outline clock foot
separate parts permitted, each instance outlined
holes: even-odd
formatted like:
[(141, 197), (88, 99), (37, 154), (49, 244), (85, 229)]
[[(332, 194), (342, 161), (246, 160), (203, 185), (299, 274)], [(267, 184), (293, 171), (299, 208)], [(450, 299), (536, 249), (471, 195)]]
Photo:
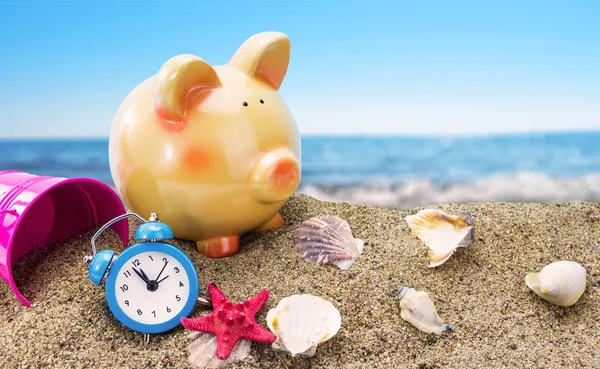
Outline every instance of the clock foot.
[(283, 218), (279, 212), (273, 217), (273, 218), (266, 223), (255, 229), (256, 232), (264, 231), (272, 229), (276, 229), (281, 227), (285, 225), (285, 222)]
[(239, 236), (227, 236), (225, 237), (217, 237), (209, 239), (198, 241), (196, 243), (198, 251), (210, 258), (218, 258), (230, 256), (236, 254), (238, 250), (239, 246)]
[(144, 334), (144, 344), (149, 344), (150, 340), (150, 334)]

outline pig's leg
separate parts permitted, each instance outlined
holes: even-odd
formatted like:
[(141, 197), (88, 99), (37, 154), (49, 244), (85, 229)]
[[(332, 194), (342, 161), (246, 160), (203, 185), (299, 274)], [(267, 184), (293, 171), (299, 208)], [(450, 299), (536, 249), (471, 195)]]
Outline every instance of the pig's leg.
[(210, 258), (220, 258), (230, 256), (236, 254), (238, 250), (239, 246), (239, 236), (227, 236), (225, 237), (217, 237), (199, 241), (196, 242), (197, 247), (198, 251)]
[(258, 227), (255, 231), (259, 232), (262, 231), (279, 228), (285, 225), (285, 222), (283, 218), (279, 212), (273, 217), (273, 218), (266, 223)]

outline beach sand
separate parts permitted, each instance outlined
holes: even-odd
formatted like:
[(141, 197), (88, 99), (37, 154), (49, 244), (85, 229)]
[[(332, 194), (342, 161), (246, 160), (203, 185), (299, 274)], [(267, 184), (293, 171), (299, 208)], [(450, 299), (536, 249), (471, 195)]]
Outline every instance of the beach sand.
[[(197, 252), (191, 242), (178, 241), (177, 245), (193, 258), (200, 276), (200, 293), (205, 295), (208, 282), (215, 282), (232, 301), (240, 303), (265, 288), (271, 292), (270, 298), (257, 316), (257, 321), (266, 328), (265, 315), (284, 297), (302, 292), (329, 299), (342, 313), (342, 328), (334, 338), (319, 346), (313, 359), (295, 358), (273, 351), (268, 345), (253, 343), (251, 355), (230, 368), (600, 368), (600, 203), (538, 204), (495, 203), (435, 206), (451, 213), (466, 211), (473, 215), (475, 240), (468, 248), (460, 249), (442, 266), (430, 270), (424, 245), (409, 233), (404, 217), (420, 209), (394, 210), (365, 206), (321, 202), (304, 195), (295, 195), (281, 211), (288, 224), (281, 229), (245, 236), (239, 254), (225, 259), (207, 259)], [(30, 309), (20, 305), (5, 284), (0, 283), (0, 368), (190, 368), (186, 348), (191, 341), (188, 330), (179, 327), (169, 333), (153, 336), (149, 345), (143, 345), (142, 336), (123, 327), (109, 312), (102, 287), (97, 287), (89, 281), (82, 257), (90, 253), (89, 241), (95, 230), (68, 241), (44, 248), (17, 265), (17, 282), (23, 293), (34, 303)], [(319, 214), (338, 215), (348, 221), (356, 237), (366, 241), (363, 256), (346, 271), (332, 265), (316, 266), (302, 259), (292, 243), (291, 233), (302, 221)], [(564, 259), (580, 262), (588, 271), (587, 290), (575, 306), (567, 308), (555, 306), (541, 299), (525, 286), (525, 273), (539, 271), (545, 264)], [(401, 319), (396, 289), (398, 284), (429, 292), (441, 317), (453, 325), (455, 330), (436, 335), (423, 333)], [(99, 248), (121, 249), (115, 233), (108, 231), (99, 241)], [(198, 304), (191, 316), (207, 315), (211, 310)]]

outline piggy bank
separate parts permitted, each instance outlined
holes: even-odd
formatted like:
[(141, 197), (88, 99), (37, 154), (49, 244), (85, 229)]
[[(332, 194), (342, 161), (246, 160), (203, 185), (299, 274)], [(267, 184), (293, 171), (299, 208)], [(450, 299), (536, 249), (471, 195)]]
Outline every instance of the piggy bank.
[(286, 35), (278, 32), (267, 32), (254, 35), (244, 42), (226, 65), (214, 66), (194, 55), (178, 55), (166, 61), (155, 75), (142, 82), (123, 101), (115, 117), (110, 133), (109, 150), (111, 173), (117, 189), (128, 208), (138, 214), (158, 213), (162, 221), (170, 226), (177, 238), (195, 241), (199, 252), (214, 258), (233, 255), (238, 251), (240, 235), (253, 231), (263, 231), (285, 225), (279, 210), (299, 186), (301, 175), (300, 165), (301, 149), (299, 134), (294, 119), (279, 93), (279, 89), (287, 72), (290, 55), (290, 41)]

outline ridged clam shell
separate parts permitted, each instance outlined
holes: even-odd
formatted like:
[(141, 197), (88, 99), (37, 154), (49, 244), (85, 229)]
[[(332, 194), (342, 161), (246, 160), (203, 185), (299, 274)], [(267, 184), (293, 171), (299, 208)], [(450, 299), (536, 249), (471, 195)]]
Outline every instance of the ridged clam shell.
[(364, 242), (353, 237), (349, 224), (344, 220), (336, 216), (329, 216), (321, 215), (305, 221), (294, 231), (293, 236), (294, 245), (300, 250), (303, 258), (318, 265), (329, 263), (334, 263), (341, 269), (348, 269), (361, 254), (363, 250)]
[(440, 210), (434, 209), (425, 209), (414, 215), (410, 215), (405, 218), (412, 232), (428, 247), (429, 265), (430, 268), (438, 266), (448, 260), (458, 247), (465, 247), (471, 244), (473, 240), (473, 228), (471, 215), (467, 213), (462, 213), (458, 215), (450, 215)]
[(441, 320), (433, 303), (428, 293), (421, 291), (417, 291), (413, 288), (398, 286), (397, 289), (400, 295), (401, 318), (420, 330), (427, 333), (441, 334), (444, 331), (453, 329), (451, 325)]
[(276, 341), (272, 344), (273, 349), (285, 352), (293, 356), (312, 357), (315, 353), (318, 345), (332, 338), (339, 330), (341, 326), (341, 316), (337, 308), (330, 302), (320, 297), (307, 294), (293, 295), (282, 299), (276, 307), (270, 310), (267, 315), (267, 324), (269, 328), (277, 337)]
[(550, 302), (560, 306), (570, 306), (576, 303), (585, 291), (587, 279), (587, 273), (585, 268), (581, 265), (575, 262), (569, 261), (559, 261), (547, 265), (538, 273), (530, 273), (526, 275), (525, 281), (528, 287), (541, 297)]

